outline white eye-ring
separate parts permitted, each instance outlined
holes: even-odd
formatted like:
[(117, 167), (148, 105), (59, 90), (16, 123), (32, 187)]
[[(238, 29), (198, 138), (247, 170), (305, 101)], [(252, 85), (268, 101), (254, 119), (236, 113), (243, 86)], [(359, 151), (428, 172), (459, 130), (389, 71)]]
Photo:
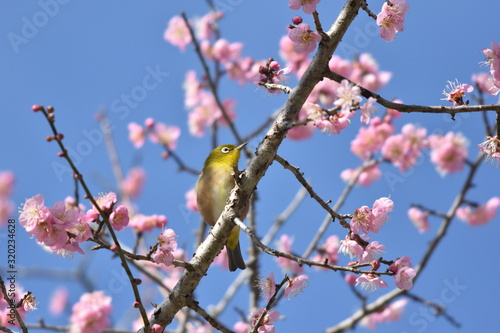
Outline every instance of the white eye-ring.
[(230, 152), (230, 149), (227, 147), (223, 147), (221, 150), (222, 153), (226, 153), (225, 154)]

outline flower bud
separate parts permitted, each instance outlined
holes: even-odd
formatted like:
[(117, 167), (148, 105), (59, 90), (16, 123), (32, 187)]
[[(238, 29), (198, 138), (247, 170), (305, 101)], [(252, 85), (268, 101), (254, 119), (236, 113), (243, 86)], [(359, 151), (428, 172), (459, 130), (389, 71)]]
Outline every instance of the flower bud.
[(298, 16), (294, 16), (292, 19), (292, 22), (296, 25), (297, 25), (303, 22), (303, 21), (302, 17)]

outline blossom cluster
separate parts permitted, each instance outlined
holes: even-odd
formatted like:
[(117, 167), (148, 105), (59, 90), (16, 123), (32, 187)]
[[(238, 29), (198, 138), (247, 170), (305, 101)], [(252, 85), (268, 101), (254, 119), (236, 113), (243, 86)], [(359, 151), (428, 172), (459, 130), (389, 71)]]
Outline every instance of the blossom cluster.
[[(290, 68), (281, 68), (280, 64), (272, 58), (269, 58), (265, 66), (260, 66), (259, 71), (260, 75), (256, 79), (256, 84), (261, 85), (266, 83), (275, 84), (281, 83), (285, 79), (285, 75), (286, 75), (290, 72)], [(278, 89), (266, 88), (269, 93), (275, 94), (279, 94), (282, 92)]]
[[(130, 122), (128, 125), (129, 135), (129, 140), (134, 144), (135, 148), (139, 148), (143, 146), (145, 142), (146, 136), (149, 136), (149, 140), (153, 143), (161, 145), (167, 148), (167, 150), (172, 151), (177, 148), (177, 141), (181, 133), (180, 127), (174, 126), (168, 126), (164, 123), (158, 122), (151, 118), (147, 118), (144, 123), (144, 127), (134, 122)], [(132, 175), (136, 178), (143, 176), (141, 175)], [(168, 152), (163, 157), (168, 158)], [(134, 180), (139, 182), (143, 179)]]
[(73, 307), (70, 319), (71, 327), (71, 332), (78, 333), (88, 333), (101, 332), (110, 327), (110, 318), (113, 308), (111, 304), (111, 297), (106, 295), (103, 291), (95, 291), (91, 293), (86, 293), (81, 296), (79, 301)]
[[(395, 134), (395, 128), (392, 123), (393, 117), (389, 111), (383, 119), (373, 118), (368, 127), (361, 127), (356, 137), (351, 143), (351, 151), (363, 161), (374, 158), (376, 153), (380, 152), (385, 161), (389, 162), (403, 173), (415, 166), (425, 149), (430, 149), (431, 162), (435, 164), (437, 170), (442, 176), (461, 171), (466, 163), (468, 142), (461, 133), (449, 132), (445, 134), (435, 134), (428, 136), (425, 128), (420, 128), (410, 123), (403, 126), (400, 134)], [(358, 184), (368, 186), (382, 176), (377, 163), (361, 171), (357, 180)], [(356, 170), (348, 169), (341, 172), (341, 178), (347, 182), (357, 175)]]
[[(26, 200), (20, 213), (20, 223), (30, 235), (34, 236), (38, 243), (42, 244), (51, 250), (59, 254), (64, 254), (76, 252), (84, 254), (83, 250), (80, 248), (79, 243), (87, 241), (92, 235), (92, 230), (89, 223), (98, 221), (100, 213), (96, 206), (84, 213), (81, 206), (76, 207), (72, 199), (68, 199), (64, 202), (57, 202), (51, 207), (45, 207), (44, 197), (41, 193), (35, 196)], [(110, 192), (94, 199), (101, 211), (108, 215), (111, 226), (118, 231), (127, 226), (129, 221), (128, 210), (125, 205), (119, 205), (115, 207), (116, 201), (116, 193)]]
[(171, 265), (174, 259), (174, 255), (171, 253), (178, 249), (177, 248), (176, 233), (171, 229), (167, 229), (160, 233), (158, 237), (158, 246), (156, 250), (152, 255), (152, 259), (159, 264), (163, 264), (167, 266)]

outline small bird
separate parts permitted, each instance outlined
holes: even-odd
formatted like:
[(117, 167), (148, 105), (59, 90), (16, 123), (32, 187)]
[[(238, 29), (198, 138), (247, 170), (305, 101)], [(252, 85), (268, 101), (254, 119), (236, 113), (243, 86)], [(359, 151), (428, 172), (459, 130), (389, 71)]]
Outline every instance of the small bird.
[[(197, 202), (198, 208), (201, 215), (205, 222), (213, 227), (223, 211), (231, 191), (235, 187), (234, 172), (234, 168), (237, 167), (241, 149), (248, 143), (244, 143), (238, 146), (228, 144), (219, 146), (212, 151), (204, 162), (204, 166), (196, 184)], [(227, 239), (226, 246), (230, 271), (234, 271), (238, 268), (244, 270), (246, 266), (242, 257), (239, 241), (239, 236), (240, 228), (236, 225)], [(243, 221), (248, 211), (248, 207), (241, 218)]]

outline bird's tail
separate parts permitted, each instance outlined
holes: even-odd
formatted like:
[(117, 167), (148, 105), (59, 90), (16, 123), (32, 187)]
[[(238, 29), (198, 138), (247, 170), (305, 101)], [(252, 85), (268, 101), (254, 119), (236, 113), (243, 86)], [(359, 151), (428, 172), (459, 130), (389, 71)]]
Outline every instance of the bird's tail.
[(239, 268), (243, 270), (247, 267), (246, 266), (241, 253), (239, 242), (238, 242), (234, 248), (232, 249), (227, 246), (226, 246), (228, 258), (229, 269), (230, 271), (234, 271)]

